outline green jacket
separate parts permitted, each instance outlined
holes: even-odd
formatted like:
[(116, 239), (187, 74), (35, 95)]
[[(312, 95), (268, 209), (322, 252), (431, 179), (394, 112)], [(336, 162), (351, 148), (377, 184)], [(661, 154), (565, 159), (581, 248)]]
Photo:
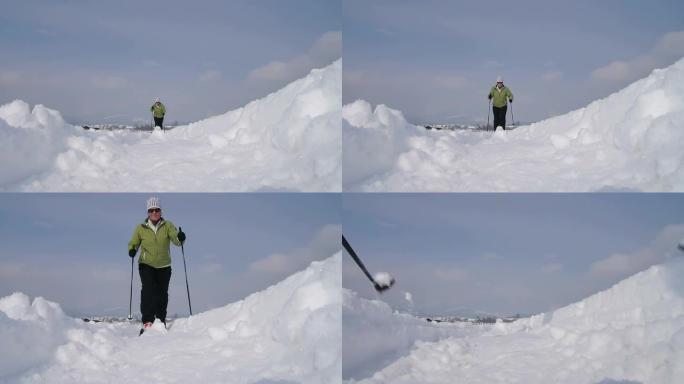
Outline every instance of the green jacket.
[(158, 226), (156, 234), (146, 218), (144, 222), (136, 226), (131, 239), (128, 244), (128, 250), (134, 249), (136, 250), (140, 249), (139, 260), (139, 264), (146, 264), (156, 268), (161, 268), (171, 265), (170, 248), (170, 242), (180, 247), (181, 244), (177, 237), (178, 231), (171, 221), (161, 219)]
[(505, 86), (501, 89), (497, 89), (496, 85), (491, 88), (489, 95), (492, 99), (493, 106), (498, 107), (503, 107), (507, 105), (507, 100), (513, 101), (513, 95), (509, 88)]
[(166, 110), (165, 111), (165, 106), (160, 102), (152, 105), (153, 106), (149, 110), (153, 112), (154, 117), (159, 118), (160, 118), (164, 117)]

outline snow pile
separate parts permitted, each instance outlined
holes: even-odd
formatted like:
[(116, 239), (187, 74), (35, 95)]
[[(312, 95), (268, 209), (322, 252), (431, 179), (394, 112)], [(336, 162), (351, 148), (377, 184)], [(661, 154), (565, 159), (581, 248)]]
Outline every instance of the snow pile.
[(59, 345), (65, 342), (66, 338), (62, 331), (69, 321), (57, 304), (47, 301), (42, 298), (35, 298), (31, 304), (28, 296), (22, 293), (17, 293), (0, 299), (0, 337), (2, 341), (0, 349), (0, 379), (17, 374), (34, 366), (46, 363)]
[(378, 300), (369, 300), (358, 297), (355, 292), (343, 288), (343, 378), (348, 379), (361, 379), (371, 375), (379, 368), (387, 365), (410, 352), (411, 348), (417, 340), (435, 341), (451, 335), (462, 335), (464, 331), (463, 327), (456, 324), (438, 323), (431, 323), (413, 316), (396, 312), (385, 303)]
[(3, 166), (0, 170), (0, 186), (12, 185), (33, 175), (39, 173), (52, 166), (58, 154), (66, 150), (66, 139), (68, 135), (77, 133), (76, 129), (65, 123), (60, 114), (41, 105), (36, 105), (32, 111), (27, 103), (20, 101), (15, 101), (0, 107), (0, 159)]
[(352, 191), (605, 191), (628, 190), (651, 191), (684, 191), (684, 154), (681, 150), (684, 134), (680, 124), (684, 119), (684, 58), (668, 68), (653, 71), (649, 76), (604, 99), (596, 101), (584, 108), (528, 126), (523, 126), (511, 131), (486, 132), (454, 131), (429, 132), (409, 125), (399, 112), (380, 104), (373, 112), (368, 102), (358, 101), (343, 107), (344, 173), (344, 189)]
[(397, 360), (362, 383), (451, 383), (456, 376), (463, 383), (613, 383), (617, 382), (660, 383), (678, 383), (684, 381), (684, 260), (678, 259), (655, 266), (626, 279), (607, 290), (556, 311), (507, 324), (499, 322), (492, 328), (475, 336), (447, 338), (436, 342), (417, 342), (410, 354)]
[(4, 166), (0, 172), (0, 190), (47, 191), (341, 191), (341, 76), (342, 64), (339, 60), (325, 68), (312, 70), (309, 75), (260, 100), (256, 100), (239, 109), (165, 132), (158, 130), (151, 133), (122, 130), (114, 131), (88, 131), (65, 124), (58, 112), (37, 105), (32, 112), (24, 101), (15, 101), (0, 108), (0, 133), (4, 137), (0, 149)]
[(391, 169), (395, 164), (399, 155), (409, 149), (407, 142), (412, 136), (418, 136), (422, 134), (421, 129), (406, 122), (401, 112), (400, 112), (379, 104), (373, 112), (371, 105), (365, 101), (360, 100), (342, 107), (342, 122), (343, 178), (345, 186), (353, 185), (377, 174), (381, 174)]
[(184, 383), (191, 382), (214, 383), (339, 383), (341, 379), (341, 257), (339, 253), (323, 261), (314, 262), (306, 269), (293, 275), (279, 283), (233, 304), (173, 322), (167, 332), (159, 323), (138, 338), (139, 323), (87, 323), (66, 317), (56, 304), (35, 298), (32, 310), (27, 310), (27, 298), (22, 294), (15, 294), (0, 300), (0, 333), (2, 340), (0, 370), (0, 382), (43, 383), (92, 383), (115, 382), (138, 383)]

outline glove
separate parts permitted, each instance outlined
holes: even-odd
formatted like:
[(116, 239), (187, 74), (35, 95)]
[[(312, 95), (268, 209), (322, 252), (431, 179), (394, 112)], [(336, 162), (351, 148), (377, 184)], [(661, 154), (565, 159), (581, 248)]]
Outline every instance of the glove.
[(134, 258), (136, 254), (136, 249), (130, 249), (128, 253), (131, 258)]
[(488, 96), (489, 101), (490, 100), (492, 99), (492, 95), (490, 93)]
[(511, 103), (514, 101), (511, 99), (508, 101)]
[(181, 230), (180, 229), (177, 235), (178, 240), (182, 243), (186, 240), (186, 236), (184, 232)]

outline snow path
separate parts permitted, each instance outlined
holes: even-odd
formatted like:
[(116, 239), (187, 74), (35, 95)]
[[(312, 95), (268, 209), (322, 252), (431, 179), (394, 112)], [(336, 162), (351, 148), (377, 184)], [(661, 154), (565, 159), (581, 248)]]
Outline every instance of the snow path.
[(158, 323), (138, 338), (139, 324), (121, 323), (87, 323), (65, 316), (58, 305), (37, 297), (31, 305), (26, 295), (19, 293), (0, 299), (0, 336), (3, 340), (0, 359), (0, 382), (19, 383), (189, 383), (339, 383), (341, 379), (341, 257), (339, 253), (327, 260), (313, 263), (306, 269), (263, 291), (255, 293), (240, 301), (187, 318), (176, 319), (168, 332)]
[(0, 107), (0, 159), (5, 166), (0, 171), (0, 191), (156, 191), (160, 192), (201, 191), (310, 191), (333, 192), (341, 190), (341, 84), (342, 62), (338, 60), (326, 68), (313, 70), (309, 75), (260, 100), (256, 100), (239, 109), (165, 132), (89, 131), (66, 124), (58, 112), (37, 104), (32, 110), (24, 101), (15, 101)]
[(436, 341), (417, 341), (408, 355), (400, 357), (360, 383), (452, 383), (457, 378), (459, 383), (571, 383), (575, 384), (618, 383), (680, 383), (684, 378), (684, 259), (674, 259), (641, 272), (622, 281), (607, 290), (558, 310), (507, 324), (498, 323), (490, 329), (478, 333), (447, 337)]
[(681, 150), (684, 134), (681, 124), (684, 119), (684, 58), (668, 68), (656, 70), (647, 77), (604, 99), (596, 101), (584, 108), (534, 124), (496, 133), (460, 131), (429, 131), (408, 123), (400, 112), (379, 104), (374, 110), (369, 103), (361, 100), (343, 106), (343, 185), (345, 191), (473, 191), (482, 192), (505, 191), (684, 191), (684, 154)]

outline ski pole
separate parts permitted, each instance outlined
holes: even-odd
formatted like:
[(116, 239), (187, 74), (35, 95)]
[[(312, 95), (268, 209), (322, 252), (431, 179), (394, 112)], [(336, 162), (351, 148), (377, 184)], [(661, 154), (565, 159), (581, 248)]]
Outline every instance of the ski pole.
[(488, 103), (487, 114), (487, 122), (486, 129), (484, 130), (488, 131), (489, 129), (489, 124), (491, 109), (491, 98)]
[(511, 109), (510, 108), (511, 112), (511, 116), (513, 124), (513, 126), (517, 126), (516, 125), (513, 113), (513, 109), (512, 105), (513, 105), (511, 101), (510, 105)]
[(382, 285), (375, 281), (375, 280), (370, 274), (363, 263), (354, 251), (343, 235), (342, 236), (342, 243), (345, 249), (356, 263), (369, 280), (372, 282), (376, 291), (381, 292), (385, 290), (390, 288), (394, 283), (394, 279), (391, 279), (388, 285)]
[[(190, 316), (192, 316), (191, 300), (190, 298), (188, 280), (187, 275), (187, 271), (184, 253), (184, 244), (185, 243), (181, 242), (181, 246), (183, 261), (184, 265), (185, 275), (186, 287), (189, 305)], [(178, 230), (182, 232), (182, 228), (180, 226)]]
[(130, 286), (129, 305), (129, 311), (128, 320), (132, 320), (132, 294), (133, 278), (134, 262), (134, 258), (131, 258), (131, 281)]

